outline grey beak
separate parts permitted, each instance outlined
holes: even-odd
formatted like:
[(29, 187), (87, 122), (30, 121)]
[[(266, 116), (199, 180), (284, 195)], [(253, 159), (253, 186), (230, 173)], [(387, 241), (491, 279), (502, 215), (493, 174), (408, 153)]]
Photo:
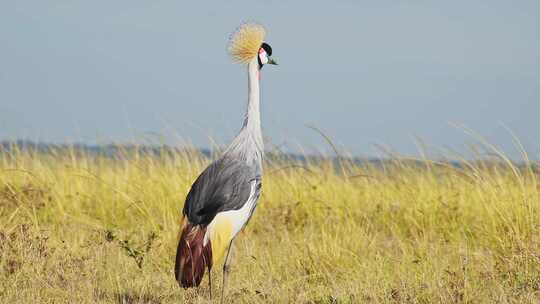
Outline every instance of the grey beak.
[(269, 57), (268, 58), (268, 64), (274, 65), (278, 65), (278, 64), (273, 58)]

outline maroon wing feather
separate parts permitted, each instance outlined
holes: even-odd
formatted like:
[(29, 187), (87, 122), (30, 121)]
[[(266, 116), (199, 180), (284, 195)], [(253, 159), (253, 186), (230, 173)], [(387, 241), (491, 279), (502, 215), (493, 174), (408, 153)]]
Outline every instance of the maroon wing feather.
[(204, 236), (207, 228), (200, 225), (193, 225), (185, 219), (186, 224), (183, 228), (177, 250), (175, 269), (175, 277), (181, 287), (186, 288), (199, 286), (207, 267), (209, 271), (212, 267), (212, 253), (210, 239), (205, 246), (204, 243)]

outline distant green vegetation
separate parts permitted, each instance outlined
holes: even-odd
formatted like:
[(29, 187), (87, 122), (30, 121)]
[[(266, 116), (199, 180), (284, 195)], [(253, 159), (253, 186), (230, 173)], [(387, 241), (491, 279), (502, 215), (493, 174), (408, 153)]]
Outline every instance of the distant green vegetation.
[[(462, 161), (457, 165), (427, 160), (412, 163), (397, 157), (376, 165), (355, 163), (345, 160), (293, 161), (275, 157), (266, 163), (262, 197), (253, 219), (237, 239), (226, 299), (227, 303), (539, 303), (540, 294), (540, 166), (527, 160), (520, 168), (500, 155), (500, 162)], [(133, 150), (114, 157), (88, 155), (67, 149), (42, 154), (14, 149), (0, 154), (0, 303), (210, 303), (206, 276), (199, 291), (180, 289), (174, 279), (173, 269), (180, 214), (185, 196), (193, 181), (210, 160), (197, 152), (176, 152), (153, 156)], [(214, 296), (221, 284), (220, 267), (215, 267), (213, 273)]]

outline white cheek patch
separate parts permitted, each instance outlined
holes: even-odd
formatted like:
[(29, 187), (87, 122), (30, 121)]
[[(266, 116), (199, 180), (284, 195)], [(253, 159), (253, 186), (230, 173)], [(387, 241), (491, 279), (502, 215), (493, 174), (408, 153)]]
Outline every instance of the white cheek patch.
[(259, 58), (261, 62), (263, 65), (268, 63), (268, 57), (266, 51), (263, 51), (265, 50), (261, 48), (259, 51)]

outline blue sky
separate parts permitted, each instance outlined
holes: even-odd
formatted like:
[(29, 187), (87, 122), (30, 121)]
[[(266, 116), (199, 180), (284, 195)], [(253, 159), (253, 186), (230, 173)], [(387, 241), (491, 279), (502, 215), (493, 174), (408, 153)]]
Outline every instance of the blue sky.
[(215, 142), (225, 145), (240, 128), (246, 100), (246, 73), (243, 67), (232, 63), (226, 52), (227, 36), (244, 20), (256, 20), (267, 26), (269, 42), (280, 65), (263, 69), (262, 100), (263, 131), (268, 142), (285, 150), (329, 150), (323, 139), (305, 125), (314, 125), (323, 130), (345, 149), (356, 155), (379, 156), (377, 145), (386, 145), (403, 154), (418, 154), (414, 137), (419, 137), (434, 151), (447, 148), (463, 152), (473, 139), (451, 124), (463, 124), (486, 137), (489, 142), (502, 146), (511, 156), (518, 157), (506, 127), (512, 130), (535, 158), (540, 158), (540, 1), (283, 1), (279, 0), (214, 2), (200, 1), (40, 1), (8, 0), (0, 2), (0, 139), (22, 138), (56, 142), (114, 142), (146, 141), (179, 144), (189, 142), (200, 147), (210, 147)]

